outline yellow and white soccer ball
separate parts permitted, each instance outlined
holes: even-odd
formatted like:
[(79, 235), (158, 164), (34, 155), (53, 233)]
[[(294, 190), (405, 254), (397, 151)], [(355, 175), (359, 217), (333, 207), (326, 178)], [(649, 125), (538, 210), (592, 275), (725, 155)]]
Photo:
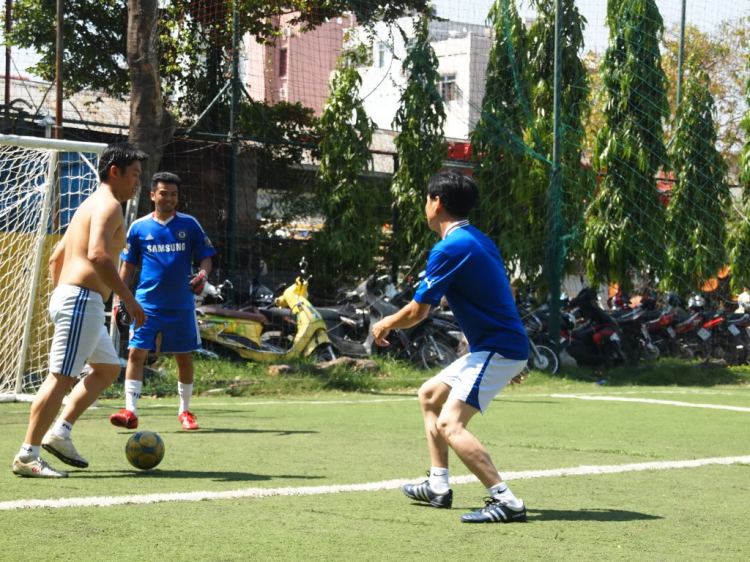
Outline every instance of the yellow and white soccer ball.
[(139, 431), (130, 437), (127, 442), (125, 450), (127, 459), (131, 465), (138, 469), (147, 470), (156, 467), (163, 459), (165, 452), (164, 442), (158, 434), (150, 431)]

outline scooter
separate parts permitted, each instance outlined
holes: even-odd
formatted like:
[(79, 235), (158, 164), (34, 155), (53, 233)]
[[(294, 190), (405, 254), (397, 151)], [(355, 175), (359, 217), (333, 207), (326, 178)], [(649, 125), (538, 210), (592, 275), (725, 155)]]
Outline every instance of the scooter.
[[(212, 347), (218, 345), (235, 353), (243, 358), (265, 363), (286, 361), (294, 358), (314, 356), (317, 361), (328, 361), (336, 358), (337, 354), (327, 334), (325, 322), (315, 308), (307, 299), (309, 276), (305, 276), (307, 263), (304, 259), (300, 262), (301, 274), (296, 278), (295, 283), (286, 288), (281, 296), (275, 299), (275, 308), (258, 309), (258, 312), (227, 309), (217, 305), (201, 305), (196, 307), (197, 318), (201, 339)], [(271, 323), (270, 318), (289, 315), (288, 325), (296, 327), (293, 334), (268, 329)], [(228, 286), (226, 281), (223, 288)]]

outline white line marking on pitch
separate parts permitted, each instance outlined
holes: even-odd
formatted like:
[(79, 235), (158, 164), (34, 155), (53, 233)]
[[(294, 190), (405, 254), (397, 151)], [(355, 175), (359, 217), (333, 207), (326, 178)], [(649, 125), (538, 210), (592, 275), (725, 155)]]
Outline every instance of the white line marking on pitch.
[(612, 396), (595, 396), (564, 394), (551, 394), (550, 396), (556, 398), (568, 398), (585, 400), (606, 401), (633, 402), (655, 404), (668, 405), (684, 407), (715, 409), (736, 411), (745, 412), (750, 412), (750, 408), (746, 407), (708, 404), (700, 404), (684, 402), (639, 398), (628, 398)]
[[(147, 504), (169, 502), (179, 502), (287, 496), (308, 496), (350, 492), (380, 491), (398, 489), (405, 484), (416, 480), (391, 480), (371, 483), (347, 485), (277, 488), (273, 489), (253, 488), (216, 492), (202, 491), (194, 492), (105, 497), (69, 498), (50, 500), (20, 500), (0, 502), (0, 511), (26, 509), (80, 507), (106, 507), (130, 504)], [(750, 463), (750, 456), (711, 458), (682, 461), (674, 461), (641, 463), (621, 465), (584, 466), (558, 469), (504, 473), (504, 478), (509, 481), (514, 480), (537, 478), (621, 473), (625, 472), (699, 467), (711, 465), (730, 465), (740, 463)], [(479, 481), (472, 474), (450, 478), (451, 483), (457, 484), (473, 483)]]

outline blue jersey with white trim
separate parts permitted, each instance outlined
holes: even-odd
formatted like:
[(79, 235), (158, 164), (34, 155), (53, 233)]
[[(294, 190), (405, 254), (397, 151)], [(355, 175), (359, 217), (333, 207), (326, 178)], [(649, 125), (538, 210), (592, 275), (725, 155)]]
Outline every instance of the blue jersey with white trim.
[(193, 262), (215, 255), (215, 250), (197, 220), (192, 216), (176, 212), (168, 221), (160, 221), (152, 214), (133, 222), (128, 232), (126, 244), (120, 257), (124, 261), (136, 265), (141, 264), (140, 278), (135, 296), (145, 310), (180, 310), (195, 308), (194, 297), (189, 286)]
[(528, 337), (518, 314), (500, 253), (496, 245), (484, 234), (467, 223), (459, 223), (459, 227), (450, 229), (444, 239), (435, 244), (429, 256), (425, 275), (416, 292), (415, 299), (419, 303), (438, 305), (442, 297), (446, 297), (453, 313), (468, 341), (471, 351), (490, 351), (498, 353), (507, 359), (526, 360), (529, 356)]

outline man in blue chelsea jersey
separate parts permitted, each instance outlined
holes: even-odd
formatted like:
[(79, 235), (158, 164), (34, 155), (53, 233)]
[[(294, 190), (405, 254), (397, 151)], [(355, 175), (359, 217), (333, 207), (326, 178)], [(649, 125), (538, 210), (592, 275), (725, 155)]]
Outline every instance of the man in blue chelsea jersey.
[(501, 256), (495, 244), (485, 235), (468, 223), (467, 216), (480, 196), (475, 182), (469, 177), (454, 170), (433, 175), (428, 184), (425, 211), (430, 229), (439, 234), (441, 239), (431, 250), (425, 274), (413, 300), (398, 312), (379, 321), (373, 328), (373, 334), (378, 345), (387, 345), (386, 337), (391, 329), (409, 328), (423, 320), (444, 295), (469, 343), (470, 353), (460, 358), (421, 386), (419, 393), (431, 463), (428, 481), (403, 486), (403, 492), (412, 500), (425, 502), (437, 508), (451, 508), (453, 496), (449, 483), (448, 452), (449, 446), (487, 489), (490, 497), (483, 509), (460, 517), (466, 523), (521, 522), (526, 521), (526, 509), (523, 501), (515, 497), (499, 474), (484, 446), (466, 428), (476, 412), (484, 413), (493, 398), (507, 384), (520, 381), (529, 356), (528, 339), (515, 305)]
[[(147, 312), (148, 319), (144, 325), (130, 332), (129, 353), (125, 384), (126, 407), (110, 417), (112, 425), (133, 429), (138, 428), (137, 403), (142, 387), (144, 363), (149, 351), (173, 353), (178, 367), (178, 392), (180, 400), (178, 418), (185, 430), (198, 430), (196, 418), (189, 408), (193, 387), (194, 373), (191, 352), (201, 347), (195, 312), (194, 293), (200, 293), (211, 270), (211, 258), (216, 253), (209, 239), (196, 219), (189, 215), (176, 212), (181, 178), (172, 173), (160, 172), (153, 176), (150, 196), (155, 206), (154, 212), (133, 222), (128, 232), (126, 245), (121, 255), (122, 263), (120, 277), (128, 287), (132, 282), (137, 266), (142, 266), (136, 296)], [(193, 260), (200, 262), (200, 272), (191, 280)]]

